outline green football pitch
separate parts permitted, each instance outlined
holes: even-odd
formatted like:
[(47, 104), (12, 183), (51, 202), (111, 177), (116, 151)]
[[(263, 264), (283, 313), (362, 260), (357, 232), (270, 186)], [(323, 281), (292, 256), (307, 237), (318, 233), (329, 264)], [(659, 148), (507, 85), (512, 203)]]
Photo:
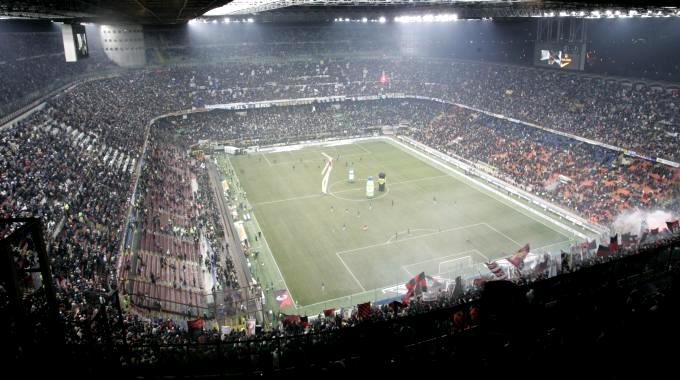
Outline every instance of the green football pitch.
[[(403, 283), (420, 272), (449, 280), (458, 274), (467, 275), (485, 270), (481, 263), (510, 255), (526, 243), (530, 243), (533, 251), (567, 247), (574, 236), (503, 197), (480, 186), (473, 180), (441, 163), (416, 154), (396, 142), (384, 139), (331, 146), (313, 146), (295, 150), (218, 157), (218, 162), (230, 185), (250, 211), (251, 219), (245, 222), (252, 250), (259, 253), (250, 260), (258, 279), (267, 290), (269, 302), (273, 304), (271, 289), (288, 289), (295, 303), (288, 311), (315, 313), (326, 307), (338, 307), (397, 295), (388, 288)], [(379, 172), (386, 173), (387, 187), (385, 192), (376, 192), (373, 199), (366, 198), (366, 180), (369, 175), (376, 178)], [(328, 186), (328, 194), (321, 194), (322, 172), (325, 162), (323, 152), (335, 159)], [(347, 176), (350, 167), (355, 170), (355, 182), (350, 184)], [(263, 237), (254, 239), (259, 231)]]

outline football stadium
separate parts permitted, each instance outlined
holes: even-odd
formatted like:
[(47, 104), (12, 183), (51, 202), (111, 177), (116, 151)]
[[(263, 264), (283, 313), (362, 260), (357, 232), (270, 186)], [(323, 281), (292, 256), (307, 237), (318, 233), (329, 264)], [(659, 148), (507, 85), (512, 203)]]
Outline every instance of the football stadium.
[(673, 2), (592, 2), (517, 0), (327, 1), (310, 0), (60, 1), (0, 1), (0, 318), (7, 377), (65, 374), (72, 378), (230, 378), (316, 376), (498, 376), (499, 370), (528, 378), (589, 376), (611, 378), (671, 372), (680, 306), (680, 121), (680, 10)]

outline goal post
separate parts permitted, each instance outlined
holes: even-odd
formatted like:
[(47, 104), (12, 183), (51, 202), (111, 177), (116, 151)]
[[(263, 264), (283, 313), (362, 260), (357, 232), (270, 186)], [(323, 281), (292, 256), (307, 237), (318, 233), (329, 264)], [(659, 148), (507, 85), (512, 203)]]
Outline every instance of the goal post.
[(450, 259), (439, 262), (438, 267), (438, 276), (451, 280), (455, 279), (458, 275), (464, 277), (469, 275), (475, 271), (474, 264), (472, 256), (463, 256), (458, 258)]

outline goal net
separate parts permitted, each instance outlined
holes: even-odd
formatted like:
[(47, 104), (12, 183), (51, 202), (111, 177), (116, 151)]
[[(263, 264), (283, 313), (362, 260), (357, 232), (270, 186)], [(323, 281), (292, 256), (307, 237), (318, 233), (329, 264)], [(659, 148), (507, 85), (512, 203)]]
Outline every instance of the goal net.
[(475, 267), (472, 256), (464, 256), (439, 262), (437, 277), (449, 281), (454, 281), (457, 276), (466, 277), (472, 274), (477, 270)]

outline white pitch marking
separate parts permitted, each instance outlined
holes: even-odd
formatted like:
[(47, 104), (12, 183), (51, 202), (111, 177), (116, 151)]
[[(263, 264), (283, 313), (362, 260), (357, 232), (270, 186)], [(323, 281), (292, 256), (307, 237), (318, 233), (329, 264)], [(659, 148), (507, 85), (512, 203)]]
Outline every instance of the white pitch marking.
[(273, 165), (268, 159), (266, 154), (262, 153), (262, 154), (265, 159), (265, 161), (270, 165), (268, 166), (273, 166)]
[[(475, 227), (480, 225), (484, 225), (484, 223), (478, 223), (469, 225), (450, 228), (439, 231), (416, 236), (395, 241), (396, 242), (401, 242), (408, 241), (421, 238), (435, 235), (443, 233), (448, 232), (464, 229)], [(339, 251), (335, 253), (339, 255), (343, 254), (347, 254), (372, 248), (394, 244), (388, 241), (389, 242), (375, 244), (348, 250)]]
[(353, 278), (362, 290), (363, 292), (367, 292), (361, 283), (354, 274), (338, 253), (336, 253), (336, 255), (342, 263)]
[(514, 240), (504, 233), (498, 230), (487, 223), (482, 223), (485, 225), (489, 228), (491, 229), (505, 238), (509, 240), (515, 244), (521, 247), (523, 245)]
[(356, 145), (365, 152), (369, 154), (372, 154), (372, 152), (368, 150), (359, 143), (356, 144)]

